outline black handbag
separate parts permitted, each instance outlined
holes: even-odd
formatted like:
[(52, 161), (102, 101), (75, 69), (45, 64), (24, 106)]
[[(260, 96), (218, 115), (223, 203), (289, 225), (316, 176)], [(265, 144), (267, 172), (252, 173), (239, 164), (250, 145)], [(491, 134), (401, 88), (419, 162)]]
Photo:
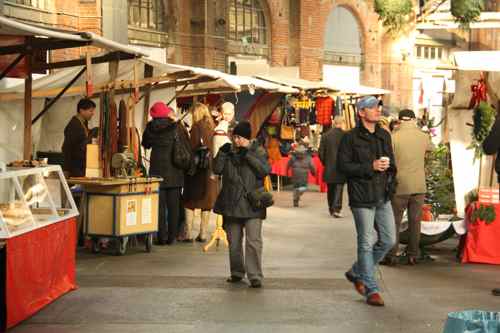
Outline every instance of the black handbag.
[(253, 210), (260, 210), (265, 209), (274, 205), (274, 199), (272, 193), (266, 191), (264, 187), (260, 187), (252, 191), (249, 191), (243, 181), (239, 173), (240, 169), (238, 168), (237, 176), (245, 192), (245, 197), (248, 201)]
[(193, 157), (190, 148), (188, 148), (186, 143), (181, 140), (177, 134), (176, 134), (174, 138), (174, 145), (172, 151), (173, 156), (172, 157), (173, 164), (178, 168), (184, 170), (188, 170), (191, 166)]

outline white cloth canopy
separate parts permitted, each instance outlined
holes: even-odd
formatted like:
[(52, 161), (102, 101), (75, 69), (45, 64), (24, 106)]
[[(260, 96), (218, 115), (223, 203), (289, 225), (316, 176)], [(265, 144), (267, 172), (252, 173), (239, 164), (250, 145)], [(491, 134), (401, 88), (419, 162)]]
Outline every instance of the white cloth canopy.
[(38, 27), (38, 26), (31, 25), (2, 16), (0, 16), (0, 34), (4, 35), (27, 36), (34, 36), (58, 39), (80, 42), (100, 48), (105, 50), (120, 51), (136, 55), (137, 56), (148, 56), (146, 54), (133, 47), (113, 41), (97, 35), (91, 32), (76, 32)]
[(302, 79), (279, 76), (263, 75), (258, 75), (257, 78), (278, 84), (305, 90), (318, 90), (322, 89), (329, 90), (346, 94), (359, 95), (380, 95), (389, 94), (390, 91), (383, 89), (361, 85), (345, 85), (340, 82), (312, 81)]
[(463, 51), (461, 52), (454, 52), (453, 56), (455, 64), (458, 70), (471, 71), (481, 71), (500, 72), (500, 51)]

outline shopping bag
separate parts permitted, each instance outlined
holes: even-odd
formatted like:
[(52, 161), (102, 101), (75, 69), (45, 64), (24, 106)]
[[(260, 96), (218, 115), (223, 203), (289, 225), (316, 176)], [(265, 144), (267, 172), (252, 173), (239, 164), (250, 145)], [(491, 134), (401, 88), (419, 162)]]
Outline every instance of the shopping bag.
[(291, 126), (289, 126), (284, 124), (281, 126), (280, 133), (280, 138), (284, 140), (294, 140), (295, 134), (295, 129)]

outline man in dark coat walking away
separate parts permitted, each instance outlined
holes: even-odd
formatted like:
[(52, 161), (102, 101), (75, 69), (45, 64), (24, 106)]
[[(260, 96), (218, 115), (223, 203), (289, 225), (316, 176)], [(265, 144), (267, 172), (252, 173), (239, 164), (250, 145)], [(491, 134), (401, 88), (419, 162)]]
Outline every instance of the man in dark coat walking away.
[(150, 108), (150, 114), (153, 119), (148, 123), (143, 134), (142, 146), (146, 149), (152, 149), (150, 157), (150, 167), (149, 172), (150, 176), (157, 176), (164, 179), (160, 186), (159, 207), (158, 245), (170, 245), (174, 243), (178, 233), (181, 197), (181, 190), (184, 185), (184, 170), (175, 164), (173, 158), (173, 150), (175, 144), (183, 144), (188, 146), (188, 142), (184, 142), (184, 135), (179, 125), (175, 120), (175, 114), (173, 110), (162, 102), (157, 102)]
[(323, 179), (328, 187), (327, 198), (328, 196), (328, 204), (330, 215), (336, 218), (341, 218), (343, 191), (346, 180), (345, 176), (340, 171), (338, 167), (338, 161), (337, 156), (340, 143), (346, 132), (344, 131), (345, 125), (345, 119), (341, 116), (336, 116), (334, 119), (334, 127), (322, 135), (319, 150), (319, 157), (325, 169), (324, 172)]
[[(496, 120), (489, 134), (483, 142), (483, 149), (486, 155), (490, 155), (497, 154), (495, 164), (495, 168), (498, 178), (497, 180), (500, 184), (500, 116), (497, 110)], [(492, 290), (493, 295), (500, 296), (500, 288), (496, 288)]]
[[(263, 247), (262, 234), (262, 223), (266, 216), (266, 208), (257, 209), (252, 206), (248, 197), (248, 193), (264, 187), (264, 179), (270, 171), (266, 150), (255, 141), (251, 141), (251, 127), (249, 122), (243, 120), (233, 130), (232, 139), (234, 144), (226, 143), (220, 149), (214, 161), (213, 172), (218, 175), (222, 175), (222, 188), (214, 207), (214, 212), (223, 216), (225, 229), (227, 233), (230, 246), (229, 250), (231, 275), (226, 282), (233, 283), (240, 282), (246, 275), (250, 282), (250, 288), (261, 288), (263, 276), (262, 269), (262, 251)], [(243, 241), (245, 237), (245, 249), (243, 252)]]
[(66, 177), (85, 177), (86, 165), (86, 156), (87, 146), (90, 142), (91, 132), (88, 127), (89, 120), (91, 120), (95, 113), (96, 104), (91, 100), (87, 98), (79, 100), (77, 107), (77, 113), (70, 121), (65, 128), (64, 133), (64, 140), (62, 148), (63, 156), (64, 156), (63, 169)]
[(349, 204), (353, 213), (357, 234), (357, 260), (349, 271), (345, 273), (347, 279), (354, 284), (356, 291), (366, 297), (367, 304), (375, 306), (384, 306), (384, 302), (380, 294), (375, 275), (376, 267), (395, 244), (395, 222), (390, 199), (395, 191), (395, 183), (396, 170), (392, 145), (390, 134), (378, 125), (381, 115), (378, 105), (378, 100), (371, 95), (360, 99), (357, 104), (357, 109), (360, 122), (358, 126), (346, 134), (342, 139), (338, 154), (338, 160), (340, 171), (346, 175), (348, 184)]

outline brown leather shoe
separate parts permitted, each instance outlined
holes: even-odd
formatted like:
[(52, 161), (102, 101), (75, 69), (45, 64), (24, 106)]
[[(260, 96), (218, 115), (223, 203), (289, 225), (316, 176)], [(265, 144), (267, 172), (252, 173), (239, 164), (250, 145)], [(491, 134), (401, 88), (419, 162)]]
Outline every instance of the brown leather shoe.
[(356, 279), (354, 275), (349, 271), (345, 273), (345, 274), (346, 279), (350, 282), (353, 283), (355, 289), (360, 295), (365, 296), (366, 294), (366, 289), (364, 284), (358, 279)]
[(385, 304), (380, 294), (378, 293), (373, 293), (367, 297), (366, 303), (373, 306), (385, 306)]

